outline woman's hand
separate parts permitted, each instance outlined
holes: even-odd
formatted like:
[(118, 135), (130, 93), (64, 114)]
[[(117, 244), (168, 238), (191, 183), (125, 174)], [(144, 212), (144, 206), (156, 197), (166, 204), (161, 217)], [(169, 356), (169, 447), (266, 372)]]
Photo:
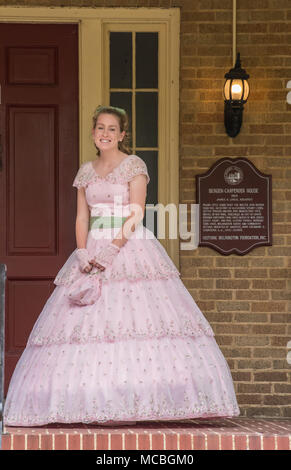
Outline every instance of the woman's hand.
[(98, 267), (102, 270), (111, 265), (115, 256), (119, 253), (120, 249), (119, 247), (111, 242), (106, 247), (101, 250), (91, 259), (90, 258), (90, 263)]
[(76, 255), (79, 262), (80, 270), (83, 272), (90, 272), (92, 268), (92, 264), (90, 264), (89, 259), (89, 254), (87, 249), (86, 248), (76, 249)]

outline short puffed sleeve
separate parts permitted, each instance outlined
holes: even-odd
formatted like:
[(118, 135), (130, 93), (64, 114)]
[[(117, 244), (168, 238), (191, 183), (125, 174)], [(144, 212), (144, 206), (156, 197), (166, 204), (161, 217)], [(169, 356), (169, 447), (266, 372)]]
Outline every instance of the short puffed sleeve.
[(88, 180), (89, 172), (88, 162), (84, 162), (80, 167), (77, 173), (73, 182), (72, 186), (79, 188), (84, 187), (88, 186), (87, 185)]
[(139, 157), (138, 156), (134, 156), (128, 163), (126, 170), (126, 178), (128, 182), (130, 181), (136, 176), (140, 174), (144, 174), (146, 176), (147, 184), (149, 183), (150, 179), (148, 172), (146, 163)]

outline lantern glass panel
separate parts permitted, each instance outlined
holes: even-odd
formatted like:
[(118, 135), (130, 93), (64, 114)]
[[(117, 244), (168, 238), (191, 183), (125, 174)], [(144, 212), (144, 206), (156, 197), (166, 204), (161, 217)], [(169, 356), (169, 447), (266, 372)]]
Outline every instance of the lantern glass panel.
[(230, 84), (231, 80), (229, 79), (227, 79), (224, 86), (224, 98), (227, 100), (231, 99), (230, 98)]
[(248, 98), (249, 94), (249, 85), (247, 81), (248, 80), (244, 80), (244, 94), (243, 99), (245, 102)]
[[(226, 100), (242, 100), (246, 101), (248, 97), (249, 93), (249, 86), (247, 80), (237, 79), (229, 79), (225, 82), (224, 89), (224, 95)], [(244, 89), (243, 86), (243, 81), (244, 83)]]

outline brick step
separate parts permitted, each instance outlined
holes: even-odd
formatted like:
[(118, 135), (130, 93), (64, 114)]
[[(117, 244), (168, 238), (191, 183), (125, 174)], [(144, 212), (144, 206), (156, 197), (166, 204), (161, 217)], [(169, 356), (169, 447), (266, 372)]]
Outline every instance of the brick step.
[(291, 450), (291, 419), (246, 418), (240, 417), (238, 418), (196, 419), (173, 421), (139, 421), (133, 426), (115, 426), (87, 425), (83, 423), (76, 423), (67, 425), (61, 424), (53, 424), (36, 427), (12, 427), (4, 426), (4, 431), (2, 437), (2, 450)]

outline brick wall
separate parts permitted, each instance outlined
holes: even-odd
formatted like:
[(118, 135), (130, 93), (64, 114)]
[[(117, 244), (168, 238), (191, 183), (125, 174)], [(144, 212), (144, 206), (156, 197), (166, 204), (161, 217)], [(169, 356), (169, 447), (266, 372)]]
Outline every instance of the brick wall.
[(249, 158), (260, 171), (272, 175), (273, 193), (273, 246), (257, 248), (244, 256), (223, 256), (208, 248), (181, 252), (182, 279), (216, 333), (216, 339), (230, 366), (242, 415), (253, 416), (291, 417), (291, 399), (290, 366), (287, 362), (287, 343), (291, 338), (290, 314), (291, 236), (291, 106), (286, 103), (286, 84), (291, 77), (291, 6), (289, 0), (246, 0), (237, 3), (237, 50), (241, 55), (242, 67), (249, 73), (250, 95), (244, 111), (244, 121), (240, 134), (234, 139), (227, 137), (224, 128), (224, 105), (222, 91), (224, 75), (232, 66), (232, 0), (226, 0), (168, 0), (152, 1), (148, 0), (86, 1), (78, 0), (64, 1), (34, 0), (18, 1), (0, 0), (0, 4), (54, 6), (105, 6), (181, 8), (180, 115), (180, 203), (195, 203), (195, 175), (204, 172), (217, 160), (224, 156)]
[(183, 252), (181, 259), (184, 282), (214, 329), (217, 341), (229, 363), (235, 383), (238, 401), (243, 414), (250, 416), (291, 416), (291, 401), (290, 366), (287, 362), (287, 343), (291, 338), (290, 316), (291, 240), (291, 140), (291, 106), (286, 103), (286, 83), (291, 77), (291, 18), (290, 1), (257, 0), (237, 2), (237, 50), (241, 55), (242, 66), (249, 74), (250, 96), (244, 110), (243, 124), (240, 134), (234, 139), (227, 137), (224, 128), (224, 105), (222, 94), (224, 75), (232, 66), (232, 1), (204, 0), (197, 2), (182, 2), (181, 20), (181, 78), (180, 117), (181, 129), (180, 152), (181, 184), (180, 203), (190, 203), (195, 201), (195, 175), (204, 172), (217, 160), (224, 156), (249, 158), (263, 173), (272, 174), (273, 192), (273, 247), (258, 247), (245, 256), (223, 256), (208, 248), (200, 248), (194, 252)]

